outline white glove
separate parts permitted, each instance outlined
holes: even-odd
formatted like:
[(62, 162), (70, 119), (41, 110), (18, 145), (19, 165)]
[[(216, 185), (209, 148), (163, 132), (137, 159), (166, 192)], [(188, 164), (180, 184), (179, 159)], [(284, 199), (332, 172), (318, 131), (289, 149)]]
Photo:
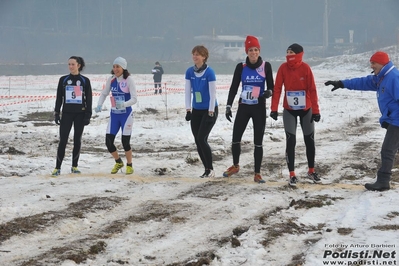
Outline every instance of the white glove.
[(96, 113), (98, 113), (102, 111), (102, 107), (103, 106), (99, 105), (94, 109)]

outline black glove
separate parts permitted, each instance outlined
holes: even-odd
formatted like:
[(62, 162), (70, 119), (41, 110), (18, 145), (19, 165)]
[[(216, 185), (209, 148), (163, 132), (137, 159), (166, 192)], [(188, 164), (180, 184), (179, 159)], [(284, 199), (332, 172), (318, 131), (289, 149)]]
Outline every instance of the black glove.
[(54, 120), (57, 125), (60, 125), (61, 119), (60, 118), (60, 114), (58, 113), (54, 113)]
[(90, 124), (91, 112), (89, 113), (90, 112), (86, 112), (84, 117), (83, 122), (85, 126)]
[(390, 124), (388, 122), (384, 121), (383, 123), (382, 121), (381, 127), (385, 129), (387, 129), (388, 128)]
[(209, 116), (209, 113), (206, 119), (206, 121), (209, 125), (210, 124), (214, 123), (214, 116)]
[(333, 89), (332, 87), (331, 91), (335, 91), (335, 90), (340, 88), (344, 88), (344, 85), (342, 81), (338, 80), (339, 81), (328, 81), (324, 83), (326, 85), (324, 86), (333, 85)]
[(228, 121), (231, 122), (233, 121), (231, 121), (232, 115), (231, 106), (226, 106), (225, 116)]
[(276, 111), (271, 111), (270, 113), (270, 117), (274, 119), (275, 120), (277, 120), (278, 114), (278, 112)]
[(264, 99), (270, 98), (272, 96), (273, 92), (273, 91), (268, 89), (268, 90), (265, 91), (262, 96)]
[(188, 111), (186, 114), (185, 119), (186, 121), (190, 121), (191, 119), (191, 111)]
[(319, 122), (321, 118), (320, 114), (312, 114), (311, 123), (312, 121)]

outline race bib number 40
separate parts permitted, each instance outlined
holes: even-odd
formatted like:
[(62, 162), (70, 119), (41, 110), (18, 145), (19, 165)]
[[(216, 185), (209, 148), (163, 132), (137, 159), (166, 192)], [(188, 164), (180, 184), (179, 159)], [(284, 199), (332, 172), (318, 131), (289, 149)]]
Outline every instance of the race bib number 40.
[(287, 103), (292, 110), (301, 110), (305, 109), (306, 105), (306, 92), (304, 91), (287, 91), (286, 94)]

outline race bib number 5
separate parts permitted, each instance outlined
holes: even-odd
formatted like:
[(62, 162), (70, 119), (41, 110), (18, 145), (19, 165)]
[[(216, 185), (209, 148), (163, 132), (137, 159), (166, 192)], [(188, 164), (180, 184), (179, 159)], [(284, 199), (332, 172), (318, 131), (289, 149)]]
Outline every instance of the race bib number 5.
[(287, 91), (286, 94), (287, 103), (292, 110), (301, 110), (305, 109), (306, 105), (306, 92), (304, 91)]

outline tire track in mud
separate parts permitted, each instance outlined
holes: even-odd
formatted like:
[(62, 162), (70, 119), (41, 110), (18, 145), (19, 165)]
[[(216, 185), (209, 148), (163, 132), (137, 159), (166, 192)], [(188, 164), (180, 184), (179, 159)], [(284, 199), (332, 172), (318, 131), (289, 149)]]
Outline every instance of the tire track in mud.
[[(322, 189), (323, 185), (313, 185), (300, 184), (298, 190), (303, 189), (310, 193), (304, 195), (297, 194), (295, 201), (290, 200), (292, 196), (292, 190), (281, 182), (266, 182), (267, 186), (251, 185), (241, 178), (231, 179), (217, 179), (199, 183), (194, 182), (190, 189), (180, 191), (169, 199), (153, 199), (140, 204), (128, 212), (125, 218), (117, 217), (107, 224), (97, 228), (95, 233), (83, 235), (69, 242), (54, 240), (53, 248), (32, 257), (14, 260), (12, 264), (25, 266), (38, 265), (57, 265), (66, 260), (72, 260), (79, 264), (89, 259), (93, 260), (103, 252), (106, 253), (108, 243), (122, 236), (125, 230), (137, 230), (138, 239), (134, 242), (143, 246), (134, 258), (139, 258), (142, 264), (148, 263), (153, 265), (164, 264), (170, 257), (181, 259), (172, 261), (168, 265), (185, 265), (194, 258), (203, 263), (208, 262), (220, 257), (218, 250), (225, 246), (237, 246), (238, 237), (254, 226), (263, 236), (262, 244), (267, 248), (287, 237), (287, 234), (296, 235), (303, 241), (317, 243), (317, 235), (323, 230), (323, 226), (317, 227), (308, 226), (302, 227), (295, 226), (296, 215), (292, 214), (290, 220), (281, 214), (291, 207), (306, 208), (316, 208), (324, 205), (319, 201), (338, 200), (328, 196), (312, 199), (311, 193), (317, 191), (316, 186)], [(10, 229), (18, 226), (18, 220), (23, 218), (17, 218), (2, 226), (9, 235), (7, 239), (17, 235), (24, 230), (27, 238), (32, 233), (50, 227), (64, 219), (84, 217), (86, 213), (101, 210), (107, 210), (112, 216), (112, 209), (116, 207), (121, 208), (124, 202), (130, 201), (126, 198), (114, 197), (105, 198), (90, 198), (71, 204), (67, 209), (59, 211), (51, 211), (36, 215), (34, 219), (26, 217), (26, 221), (32, 224), (31, 229), (15, 230)], [(162, 252), (151, 250), (150, 247), (156, 245), (156, 241), (169, 238), (168, 242), (176, 245), (176, 256)], [(185, 235), (186, 245), (198, 246), (196, 254), (187, 254), (185, 247), (178, 248), (179, 242), (172, 242), (175, 232)], [(150, 238), (146, 238), (143, 228), (149, 222), (158, 222), (159, 229), (152, 234)], [(138, 260), (122, 258), (110, 261), (118, 264), (137, 265)], [(209, 234), (200, 237), (190, 231), (197, 227), (208, 227)], [(231, 206), (228, 200), (232, 197), (244, 198), (242, 206)], [(233, 227), (226, 228), (223, 223), (227, 219), (238, 219)], [(300, 261), (304, 254), (286, 254), (292, 256), (292, 262)], [(247, 207), (252, 204), (257, 212), (245, 213)], [(277, 189), (281, 191), (281, 195), (277, 199), (271, 193)], [(215, 228), (209, 227), (209, 221), (220, 226)], [(178, 186), (179, 180), (175, 180), (170, 186)], [(48, 215), (52, 215), (56, 219), (49, 220)], [(160, 177), (153, 182), (162, 182)], [(213, 222), (206, 217), (213, 217)], [(268, 226), (273, 223), (278, 226)]]
[[(147, 241), (150, 246), (157, 240), (172, 237), (176, 230), (189, 237), (191, 229), (198, 226), (207, 227), (206, 223), (207, 217), (211, 217), (222, 226), (210, 231), (209, 235), (201, 237), (192, 234), (193, 241), (189, 244), (194, 246), (205, 241), (210, 241), (210, 245), (216, 247), (214, 242), (222, 242), (225, 235), (229, 236), (232, 228), (223, 228), (223, 219), (241, 216), (240, 210), (228, 204), (228, 198), (246, 194), (249, 190), (253, 190), (255, 194), (265, 189), (258, 186), (249, 187), (243, 182), (231, 183), (212, 181), (193, 185), (189, 191), (181, 191), (177, 196), (166, 201), (164, 199), (147, 201), (129, 212), (125, 218), (116, 218), (111, 222), (96, 229), (96, 233), (88, 234), (73, 238), (66, 236), (66, 240), (51, 239), (53, 248), (31, 257), (27, 255), (11, 262), (16, 265), (56, 265), (65, 260), (69, 259), (79, 263), (89, 259), (94, 259), (97, 254), (105, 250), (108, 241), (123, 234), (124, 230), (134, 227), (138, 234), (138, 238), (142, 241)], [(58, 211), (51, 211), (29, 217), (18, 218), (2, 225), (3, 242), (9, 238), (12, 243), (12, 236), (18, 236), (22, 230), (25, 238), (29, 238), (30, 234), (39, 232), (45, 228), (49, 229), (64, 219), (77, 218), (82, 218), (89, 212), (94, 212), (98, 210), (105, 210), (111, 213), (113, 208), (122, 206), (116, 206), (128, 199), (115, 197), (108, 198), (90, 198), (72, 204), (66, 209)], [(148, 222), (159, 222), (159, 229), (153, 240), (141, 239), (140, 235), (145, 235), (141, 228)], [(153, 263), (167, 259), (162, 255), (158, 259), (157, 255), (149, 255), (141, 258)], [(179, 252), (189, 259), (198, 255), (196, 254), (187, 254), (183, 246)], [(212, 254), (208, 250), (204, 249), (205, 254)], [(216, 206), (210, 207), (216, 202), (220, 202)], [(237, 221), (237, 226), (241, 225), (241, 221)], [(67, 239), (76, 239), (67, 243)], [(247, 215), (250, 221), (252, 215)], [(153, 252), (148, 254), (163, 254)], [(180, 225), (185, 225), (183, 230)], [(126, 261), (122, 257), (120, 261)], [(246, 203), (244, 207), (251, 203)], [(30, 226), (26, 226), (29, 222)]]

